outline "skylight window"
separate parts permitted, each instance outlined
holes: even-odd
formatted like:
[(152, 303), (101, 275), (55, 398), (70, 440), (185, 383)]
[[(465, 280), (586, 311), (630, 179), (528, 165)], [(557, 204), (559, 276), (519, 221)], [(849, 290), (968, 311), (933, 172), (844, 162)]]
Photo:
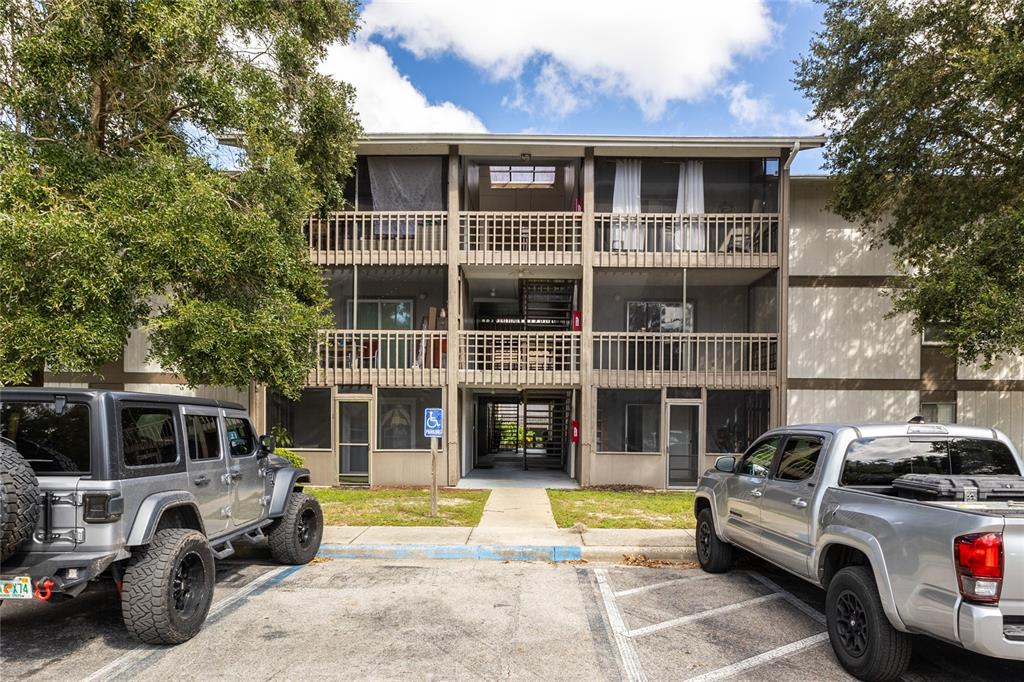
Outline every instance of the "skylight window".
[(552, 166), (518, 165), (509, 165), (505, 166), (489, 166), (491, 188), (539, 188), (550, 187), (555, 183), (556, 175), (556, 168)]

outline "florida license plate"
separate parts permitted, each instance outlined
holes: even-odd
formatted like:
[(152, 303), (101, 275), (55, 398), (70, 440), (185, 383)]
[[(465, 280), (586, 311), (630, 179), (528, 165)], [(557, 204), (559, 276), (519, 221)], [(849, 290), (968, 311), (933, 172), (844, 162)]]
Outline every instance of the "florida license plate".
[(0, 580), (0, 599), (33, 599), (32, 583), (30, 577), (26, 576), (19, 576), (9, 579), (4, 579)]

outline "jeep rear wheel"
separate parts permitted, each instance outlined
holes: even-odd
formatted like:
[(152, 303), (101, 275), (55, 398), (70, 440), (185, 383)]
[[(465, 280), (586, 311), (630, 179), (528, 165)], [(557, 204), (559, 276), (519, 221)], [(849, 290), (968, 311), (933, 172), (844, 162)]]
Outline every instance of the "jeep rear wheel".
[(212, 601), (215, 579), (214, 555), (206, 537), (198, 531), (187, 529), (164, 529), (156, 532), (150, 544), (137, 550), (130, 561), (124, 575), (122, 591), (122, 616), (129, 632), (143, 642), (153, 644), (178, 644), (189, 640), (199, 632), (205, 620)]
[(31, 536), (38, 518), (40, 505), (40, 492), (37, 478), (31, 467), (16, 449), (7, 443), (0, 441), (0, 562), (13, 555), (20, 545)]
[(272, 556), (281, 563), (295, 565), (308, 563), (316, 554), (319, 549), (323, 531), (323, 518), (322, 511), (316, 499), (307, 494), (294, 492), (290, 496), (284, 515), (273, 526), (269, 534), (268, 541)]

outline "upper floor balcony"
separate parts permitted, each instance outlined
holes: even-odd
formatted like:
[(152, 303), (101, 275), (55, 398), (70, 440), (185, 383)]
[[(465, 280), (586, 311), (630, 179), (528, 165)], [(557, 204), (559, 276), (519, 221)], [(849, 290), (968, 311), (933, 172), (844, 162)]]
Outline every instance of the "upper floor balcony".
[(311, 260), (318, 265), (422, 265), (445, 264), (448, 259), (447, 229), (447, 211), (345, 211), (331, 213), (324, 217), (314, 216), (308, 219), (304, 229)]

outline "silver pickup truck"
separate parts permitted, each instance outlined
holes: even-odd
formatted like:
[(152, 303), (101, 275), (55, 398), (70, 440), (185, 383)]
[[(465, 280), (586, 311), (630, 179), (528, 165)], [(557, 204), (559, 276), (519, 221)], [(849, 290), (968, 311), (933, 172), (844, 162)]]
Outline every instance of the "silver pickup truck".
[(911, 633), (929, 635), (990, 656), (1024, 661), (1024, 506), (1021, 458), (1008, 438), (996, 430), (961, 426), (914, 423), (861, 425), (843, 424), (789, 426), (767, 432), (740, 457), (723, 457), (700, 479), (695, 500), (697, 557), (705, 572), (727, 572), (735, 545), (827, 590), (826, 617), (830, 640), (838, 660), (848, 672), (863, 680), (896, 680), (910, 661)]

